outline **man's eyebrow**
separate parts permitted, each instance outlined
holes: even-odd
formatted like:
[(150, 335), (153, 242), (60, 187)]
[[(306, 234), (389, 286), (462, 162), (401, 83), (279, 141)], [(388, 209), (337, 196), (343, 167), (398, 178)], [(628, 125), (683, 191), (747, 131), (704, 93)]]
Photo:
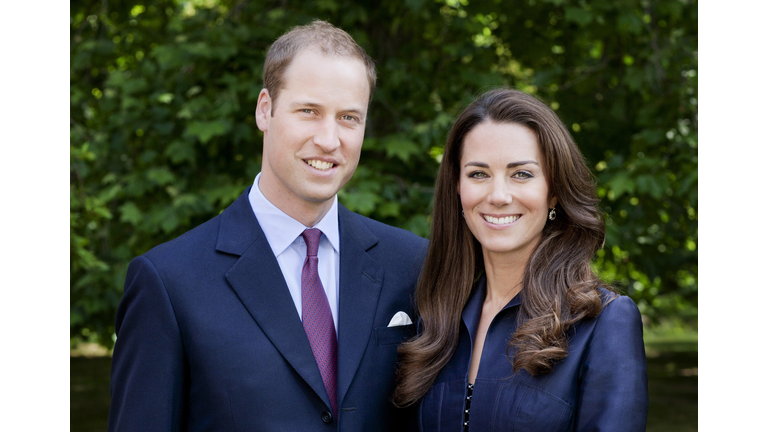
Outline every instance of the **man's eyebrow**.
[(366, 113), (362, 110), (355, 108), (351, 108), (344, 110), (341, 112), (347, 113), (351, 113), (356, 114), (361, 117), (365, 117), (366, 115)]
[[(323, 106), (318, 103), (306, 101), (307, 102), (292, 102), (290, 107), (300, 107), (319, 108)], [(341, 111), (347, 113), (353, 113), (363, 117), (365, 116), (365, 111), (361, 109), (355, 108), (349, 108)]]
[[(507, 168), (513, 168), (524, 165), (530, 164), (541, 165), (537, 161), (531, 160), (523, 161), (512, 162), (507, 164)], [(474, 161), (467, 162), (464, 166), (474, 166), (484, 168), (489, 168), (489, 165), (487, 163)]]
[(310, 107), (314, 108), (321, 107), (321, 105), (317, 103), (305, 101), (306, 102), (294, 102), (290, 103), (291, 107)]

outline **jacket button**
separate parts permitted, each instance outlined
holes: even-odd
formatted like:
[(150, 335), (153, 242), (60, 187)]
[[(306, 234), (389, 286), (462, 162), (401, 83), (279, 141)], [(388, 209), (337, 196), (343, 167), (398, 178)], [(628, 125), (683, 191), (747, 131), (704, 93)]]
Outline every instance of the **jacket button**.
[(331, 423), (333, 420), (333, 415), (328, 411), (326, 411), (321, 414), (321, 418), (324, 423)]

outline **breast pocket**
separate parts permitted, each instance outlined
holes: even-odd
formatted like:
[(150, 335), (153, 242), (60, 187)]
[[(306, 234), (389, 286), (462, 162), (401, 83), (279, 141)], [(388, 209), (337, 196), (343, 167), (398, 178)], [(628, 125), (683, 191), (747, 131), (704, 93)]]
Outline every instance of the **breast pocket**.
[(375, 329), (376, 341), (377, 345), (384, 345), (399, 344), (412, 337), (415, 335), (415, 324), (410, 324), (408, 325), (389, 327), (380, 327)]

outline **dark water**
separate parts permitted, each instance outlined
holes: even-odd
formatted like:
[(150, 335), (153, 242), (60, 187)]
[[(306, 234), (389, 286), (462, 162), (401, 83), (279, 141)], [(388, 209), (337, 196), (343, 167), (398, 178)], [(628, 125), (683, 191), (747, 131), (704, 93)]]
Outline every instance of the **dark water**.
[(109, 389), (111, 357), (70, 357), (70, 431), (75, 432), (103, 432), (107, 430), (107, 424), (110, 396)]
[(673, 431), (680, 432), (698, 431), (698, 356), (696, 343), (683, 343), (657, 344), (647, 349), (649, 385), (649, 410), (647, 432)]
[[(648, 351), (648, 364), (650, 403), (647, 432), (661, 432), (666, 431), (685, 432), (697, 430), (697, 400), (698, 396), (697, 353), (689, 346), (656, 346)], [(71, 372), (70, 381), (70, 424), (72, 432), (106, 432), (109, 407), (109, 385), (110, 357), (70, 357)]]

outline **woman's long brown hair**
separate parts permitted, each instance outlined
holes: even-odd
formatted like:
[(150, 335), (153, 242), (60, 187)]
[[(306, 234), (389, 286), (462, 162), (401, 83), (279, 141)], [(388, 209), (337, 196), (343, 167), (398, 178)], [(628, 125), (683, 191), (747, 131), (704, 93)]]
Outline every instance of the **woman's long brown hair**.
[(516, 90), (496, 89), (485, 93), (460, 114), (450, 132), (437, 178), (431, 235), (425, 263), (416, 290), (416, 307), (421, 319), (419, 335), (399, 347), (400, 363), (397, 386), (392, 400), (399, 406), (409, 406), (425, 395), (442, 369), (452, 356), (458, 344), (461, 315), (476, 279), (484, 269), (481, 247), (470, 231), (461, 213), (460, 199), (457, 190), (464, 137), (475, 127), (483, 122), (514, 123), (527, 127), (535, 133), (543, 156), (550, 195), (557, 197), (556, 218), (545, 225), (540, 243), (532, 254), (525, 268), (517, 331), (512, 335), (507, 352), (513, 352), (512, 371), (524, 370), (533, 375), (550, 373), (556, 362), (568, 356), (567, 329), (581, 319), (598, 316), (603, 306), (598, 290), (600, 281), (590, 267), (590, 260), (604, 243), (605, 227), (594, 183), (583, 157), (563, 123), (551, 109), (534, 97)]

